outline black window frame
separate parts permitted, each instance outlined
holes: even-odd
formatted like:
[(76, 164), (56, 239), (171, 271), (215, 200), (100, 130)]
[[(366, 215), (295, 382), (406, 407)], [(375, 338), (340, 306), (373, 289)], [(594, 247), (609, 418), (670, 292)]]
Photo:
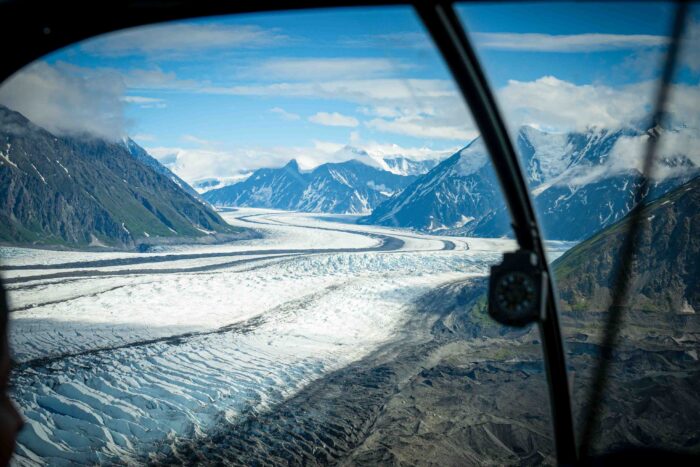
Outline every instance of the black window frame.
[[(488, 82), (463, 27), (453, 7), (454, 1), (426, 0), (402, 1), (390, 0), (376, 1), (324, 0), (258, 0), (249, 2), (232, 0), (107, 0), (94, 1), (76, 0), (58, 1), (42, 0), (0, 0), (0, 43), (4, 44), (3, 58), (0, 62), (0, 84), (22, 67), (53, 51), (97, 35), (136, 26), (201, 17), (271, 11), (300, 10), (345, 7), (364, 7), (397, 5), (412, 6), (418, 14), (450, 70), (469, 108), (482, 137), (500, 182), (508, 207), (517, 243), (521, 249), (533, 252), (538, 256), (540, 268), (546, 273), (549, 284), (546, 300), (546, 315), (539, 325), (548, 380), (556, 455), (559, 464), (574, 465), (582, 460), (578, 455), (572, 415), (571, 392), (567, 376), (564, 346), (559, 320), (555, 284), (546, 259), (541, 231), (519, 160)], [(634, 252), (633, 240), (636, 230), (628, 232), (625, 261), (629, 262)], [(674, 65), (673, 53), (669, 53), (666, 67), (672, 74)], [(675, 28), (682, 24), (683, 16), (680, 6)], [(654, 147), (647, 148), (647, 160), (653, 157)], [(0, 306), (7, 308), (4, 300), (0, 300)], [(664, 93), (662, 79), (660, 95)]]

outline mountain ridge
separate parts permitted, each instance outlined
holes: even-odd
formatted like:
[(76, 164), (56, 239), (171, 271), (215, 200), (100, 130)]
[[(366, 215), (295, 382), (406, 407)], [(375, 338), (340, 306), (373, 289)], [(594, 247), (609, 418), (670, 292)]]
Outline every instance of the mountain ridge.
[(280, 168), (265, 168), (254, 171), (247, 179), (225, 187), (208, 191), (201, 195), (204, 199), (217, 206), (227, 206), (268, 208), (312, 212), (322, 212), (352, 214), (368, 213), (372, 208), (409, 184), (416, 177), (398, 175), (366, 164), (358, 159), (352, 159), (342, 162), (331, 162), (320, 165), (310, 171), (302, 171), (297, 161), (293, 159)]
[[(634, 168), (613, 170), (616, 144), (624, 139), (645, 137), (646, 133), (630, 129), (612, 130), (593, 130), (563, 134), (547, 133), (531, 127), (522, 127), (515, 141), (521, 162), (546, 238), (572, 241), (584, 239), (600, 229), (624, 217), (639, 200), (633, 199), (641, 180), (641, 174)], [(402, 193), (386, 201), (360, 222), (370, 224), (412, 228), (416, 230), (449, 235), (488, 237), (512, 236), (508, 211), (498, 186), (499, 182), (489, 161), (482, 143), (477, 139), (420, 177)], [(651, 199), (688, 180), (698, 173), (698, 169), (687, 157), (663, 158), (659, 164), (672, 175), (652, 183), (652, 189), (643, 195)]]
[(85, 135), (55, 135), (34, 124), (18, 112), (0, 105), (0, 197), (1, 241), (10, 244), (75, 248), (109, 248), (126, 249), (143, 248), (147, 245), (185, 240), (210, 242), (249, 235), (245, 230), (230, 226), (206, 204), (184, 190), (165, 173), (136, 158), (123, 143), (108, 141)]

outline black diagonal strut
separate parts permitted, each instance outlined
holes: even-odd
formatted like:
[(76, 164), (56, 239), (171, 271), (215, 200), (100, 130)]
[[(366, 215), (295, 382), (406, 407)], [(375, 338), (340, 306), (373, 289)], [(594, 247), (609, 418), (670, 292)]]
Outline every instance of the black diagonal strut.
[[(447, 63), (470, 109), (492, 161), (505, 195), (517, 241), (521, 248), (533, 251), (538, 255), (541, 267), (548, 273), (548, 266), (535, 213), (516, 153), (476, 55), (450, 2), (416, 2), (415, 7), (421, 18)], [(550, 279), (545, 319), (540, 323), (540, 332), (542, 337), (545, 363), (547, 370), (557, 458), (560, 464), (573, 464), (577, 459), (572, 417), (570, 392), (567, 379), (565, 359), (551, 274), (546, 274)]]
[[(654, 167), (659, 136), (658, 134), (651, 134), (645, 148), (641, 181), (633, 199), (642, 200), (632, 211), (625, 227), (625, 236), (620, 248), (620, 261), (617, 269), (614, 273), (612, 285), (612, 298), (608, 313), (601, 349), (601, 356), (587, 400), (587, 411), (581, 439), (581, 458), (587, 457), (597, 429), (605, 385), (612, 360), (612, 353), (617, 341), (623, 318), (623, 311), (628, 301), (629, 288), (635, 254), (643, 220), (642, 209), (644, 205), (643, 197), (648, 193), (650, 181), (654, 175)], [(653, 121), (656, 125), (661, 122), (668, 100), (671, 83), (677, 63), (688, 6), (686, 2), (680, 1), (677, 6), (669, 44), (656, 97), (653, 117)]]

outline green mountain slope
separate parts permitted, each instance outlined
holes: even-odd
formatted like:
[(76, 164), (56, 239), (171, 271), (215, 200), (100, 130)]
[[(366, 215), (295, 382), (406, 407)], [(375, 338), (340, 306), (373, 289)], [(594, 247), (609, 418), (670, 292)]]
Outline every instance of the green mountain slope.
[(60, 245), (71, 247), (96, 247), (133, 248), (145, 243), (190, 239), (201, 241), (203, 237), (228, 236), (235, 237), (244, 233), (229, 225), (207, 205), (185, 191), (168, 177), (136, 159), (125, 145), (88, 137), (56, 136), (33, 124), (19, 113), (0, 106), (0, 241), (15, 244)]
[[(646, 206), (642, 210), (644, 225), (636, 253), (630, 292), (629, 308), (642, 311), (667, 311), (675, 313), (692, 313), (700, 310), (700, 178), (695, 178)], [(624, 226), (630, 221), (628, 216), (573, 248), (553, 263), (563, 310), (603, 310), (608, 306), (613, 272), (619, 260), (621, 245), (625, 231)]]

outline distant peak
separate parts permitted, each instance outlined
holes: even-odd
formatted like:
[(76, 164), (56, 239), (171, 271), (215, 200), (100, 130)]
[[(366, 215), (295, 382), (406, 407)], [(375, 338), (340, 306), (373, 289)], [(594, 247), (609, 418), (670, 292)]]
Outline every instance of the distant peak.
[(299, 168), (298, 161), (297, 163), (296, 159), (292, 159), (283, 167), (286, 168), (299, 172), (300, 169)]
[(366, 163), (356, 158), (352, 158), (341, 163), (343, 164), (352, 165), (357, 165), (368, 166)]

